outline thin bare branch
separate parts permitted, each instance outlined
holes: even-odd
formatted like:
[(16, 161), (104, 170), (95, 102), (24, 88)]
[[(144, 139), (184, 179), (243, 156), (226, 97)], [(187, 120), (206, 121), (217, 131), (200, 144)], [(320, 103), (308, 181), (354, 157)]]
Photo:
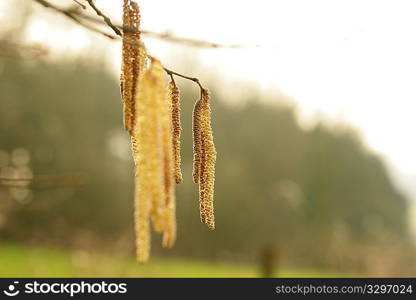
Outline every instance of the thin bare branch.
[(85, 10), (87, 7), (83, 4), (77, 0), (72, 0), (83, 9)]
[(120, 30), (114, 25), (113, 24), (110, 18), (101, 12), (101, 10), (96, 7), (93, 0), (86, 0), (94, 11), (95, 11), (98, 16), (102, 17), (104, 21), (115, 33), (117, 35), (121, 37), (122, 37), (122, 34)]
[(64, 9), (60, 8), (49, 2), (45, 0), (33, 0), (36, 2), (47, 8), (49, 8), (55, 11), (64, 15), (76, 23), (90, 30), (105, 36), (111, 39), (115, 39), (115, 37), (92, 26), (88, 24), (83, 22), (78, 18), (79, 14), (76, 10), (70, 9)]
[[(156, 32), (148, 30), (140, 30), (140, 33), (144, 35), (149, 37), (154, 38), (165, 40), (171, 42), (184, 44), (195, 47), (208, 48), (238, 48), (261, 47), (258, 45), (245, 45), (235, 44), (227, 45), (214, 42), (197, 39), (188, 38), (182, 37), (178, 37), (173, 35), (169, 32)], [(45, 0), (33, 0), (39, 3), (46, 7), (52, 8), (56, 11), (62, 13), (71, 18), (75, 16), (80, 19), (82, 19), (98, 24), (102, 25), (103, 21), (92, 16), (83, 13), (79, 11), (70, 10), (64, 9), (59, 8)], [(128, 27), (124, 27), (113, 23), (110, 18), (97, 8), (95, 4), (91, 4), (94, 6), (91, 6), (97, 14), (103, 18), (105, 23), (113, 30), (116, 35), (122, 36), (122, 32), (138, 33), (132, 28)], [(116, 37), (105, 32), (105, 36), (106, 36), (112, 39), (116, 39)], [(93, 3), (93, 0), (85, 0), (89, 3)], [(85, 22), (79, 25), (85, 26)], [(68, 16), (68, 12), (72, 17)], [(78, 19), (77, 23), (80, 23)]]
[[(87, 20), (102, 25), (103, 21), (93, 17), (84, 14), (76, 10), (70, 9), (63, 9), (56, 6), (45, 0), (34, 0), (45, 7), (50, 8), (59, 13), (63, 14), (78, 24), (88, 29), (101, 34), (111, 39), (117, 39), (117, 37), (121, 38), (123, 35), (121, 31), (126, 32), (137, 32), (134, 29), (117, 25), (114, 25), (110, 18), (97, 8), (92, 0), (86, 0), (97, 15), (103, 18), (105, 24), (113, 30), (116, 35), (112, 35), (102, 31), (80, 20), (81, 19)], [(157, 33), (145, 30), (141, 30), (140, 33), (150, 36), (168, 40), (169, 41), (188, 44), (200, 47), (223, 48), (238, 48), (244, 46), (234, 45), (226, 46), (215, 43), (199, 40), (175, 37), (168, 33)], [(204, 89), (198, 78), (187, 76), (164, 67), (164, 69), (169, 76), (175, 75), (192, 81), (198, 84), (202, 93)]]
[(205, 89), (204, 88), (201, 84), (199, 79), (194, 77), (190, 77), (179, 73), (171, 70), (165, 67), (164, 68), (164, 69), (169, 76), (174, 75), (190, 80), (198, 84), (201, 90)]
[(250, 48), (248, 47), (256, 48), (261, 47), (258, 45), (240, 45), (236, 44), (226, 45), (208, 41), (196, 39), (191, 38), (179, 37), (173, 35), (169, 32), (162, 33), (144, 30), (140, 30), (142, 34), (153, 38), (162, 39), (170, 42), (177, 43), (185, 44), (189, 46), (203, 48)]
[[(188, 38), (175, 36), (168, 32), (156, 32), (144, 29), (141, 29), (140, 32), (143, 35), (148, 37), (153, 38), (159, 39), (174, 43), (178, 43), (183, 44), (194, 47), (205, 48), (250, 48), (254, 48), (261, 47), (258, 45), (244, 45), (234, 44), (228, 45), (197, 39)], [(97, 24), (102, 24), (102, 20), (98, 19), (95, 17), (81, 13), (82, 12), (76, 12), (78, 17)], [(132, 28), (111, 23), (113, 26), (123, 32), (134, 33), (139, 32), (133, 28)]]

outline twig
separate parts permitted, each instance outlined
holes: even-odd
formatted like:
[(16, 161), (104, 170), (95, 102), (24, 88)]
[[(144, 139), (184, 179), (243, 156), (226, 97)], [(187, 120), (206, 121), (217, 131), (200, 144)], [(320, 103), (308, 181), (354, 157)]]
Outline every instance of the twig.
[(110, 18), (101, 12), (95, 5), (93, 1), (94, 0), (86, 0), (94, 11), (95, 11), (97, 15), (102, 17), (104, 21), (115, 33), (117, 35), (121, 37), (122, 37), (122, 34), (120, 30), (114, 25), (113, 24)]
[(165, 40), (171, 42), (177, 43), (186, 44), (190, 46), (204, 48), (228, 48), (232, 49), (245, 48), (250, 48), (248, 47), (257, 48), (261, 46), (257, 45), (240, 45), (236, 44), (226, 45), (208, 41), (196, 39), (187, 38), (183, 37), (177, 37), (168, 32), (162, 33), (144, 30), (140, 30), (141, 33), (146, 36)]
[(187, 76), (176, 72), (169, 69), (165, 67), (164, 68), (164, 69), (169, 76), (171, 76), (171, 78), (173, 78), (172, 75), (175, 75), (192, 81), (198, 84), (201, 90), (205, 89), (204, 88), (201, 84), (198, 78), (192, 77)]
[(77, 4), (81, 7), (81, 8), (85, 10), (87, 7), (83, 4), (81, 3), (77, 0), (72, 0)]
[[(139, 32), (131, 28), (114, 25), (109, 17), (104, 14), (101, 10), (96, 7), (92, 0), (86, 0), (98, 16), (102, 17), (104, 21), (114, 32), (116, 36), (106, 33), (79, 20), (78, 18), (80, 18), (97, 23), (102, 24), (102, 21), (74, 10), (66, 10), (58, 7), (45, 0), (34, 0), (45, 7), (50, 8), (64, 15), (80, 25), (88, 29), (101, 34), (111, 39), (122, 38), (123, 34), (120, 30), (124, 32)], [(157, 33), (140, 30), (141, 33), (160, 38), (164, 38), (171, 41), (187, 43), (199, 46), (203, 46), (215, 48), (226, 47), (215, 43), (205, 41), (174, 37), (169, 34)], [(198, 84), (202, 92), (204, 88), (201, 84), (198, 78), (187, 76), (171, 70), (165, 67), (164, 69), (169, 76), (175, 75), (192, 81)], [(236, 45), (232, 45), (227, 47), (235, 48), (240, 46)]]
[(47, 8), (49, 8), (64, 15), (69, 18), (76, 23), (90, 30), (103, 35), (111, 39), (115, 39), (115, 37), (111, 35), (85, 23), (78, 19), (75, 15), (79, 16), (79, 14), (75, 11), (62, 9), (54, 5), (47, 1), (43, 0), (33, 0), (36, 2)]
[[(161, 39), (171, 42), (185, 44), (195, 47), (208, 48), (237, 48), (260, 47), (259, 45), (240, 45), (236, 44), (228, 45), (221, 44), (209, 41), (174, 36), (168, 32), (154, 32), (146, 29), (140, 31), (141, 34), (149, 37)], [(96, 28), (92, 27), (87, 24), (80, 21), (79, 19), (83, 19), (98, 24), (103, 24), (102, 20), (89, 15), (84, 14), (78, 11), (65, 9), (62, 9), (52, 4), (45, 0), (33, 0), (46, 7), (51, 8), (58, 12), (63, 14), (82, 26), (87, 27), (87, 29), (100, 33), (111, 39), (116, 39), (117, 37), (108, 33), (102, 32)], [(105, 23), (113, 30), (115, 34), (121, 37), (123, 32), (136, 33), (140, 32), (132, 28), (115, 24), (114, 24), (108, 16), (107, 16), (93, 4), (93, 8), (97, 14), (103, 18)], [(87, 1), (92, 3), (92, 0), (85, 0)], [(73, 20), (75, 16), (76, 20)]]
[[(163, 66), (163, 68), (168, 75), (170, 76), (174, 83), (173, 75), (175, 75), (192, 81), (196, 83), (197, 83), (200, 88), (201, 92), (205, 89), (200, 82), (199, 78), (187, 76), (174, 71), (167, 68)], [(153, 56), (149, 55), (147, 56), (152, 60), (156, 59)]]
[[(123, 32), (134, 33), (141, 33), (141, 34), (149, 37), (154, 38), (165, 40), (170, 42), (177, 43), (186, 44), (190, 46), (204, 48), (234, 48), (232, 49), (241, 48), (246, 48), (255, 47), (253, 48), (262, 47), (259, 45), (242, 45), (236, 44), (226, 45), (204, 40), (187, 38), (183, 37), (179, 37), (175, 36), (168, 32), (156, 32), (144, 29), (138, 31), (135, 29), (127, 26), (123, 26), (112, 23), (114, 27), (118, 29)], [(102, 20), (92, 16), (84, 14), (80, 12), (74, 12), (78, 17), (97, 24), (102, 24)]]
[(176, 83), (174, 79), (173, 74), (169, 74), (168, 72), (169, 77), (170, 75), (171, 81), (176, 88)]

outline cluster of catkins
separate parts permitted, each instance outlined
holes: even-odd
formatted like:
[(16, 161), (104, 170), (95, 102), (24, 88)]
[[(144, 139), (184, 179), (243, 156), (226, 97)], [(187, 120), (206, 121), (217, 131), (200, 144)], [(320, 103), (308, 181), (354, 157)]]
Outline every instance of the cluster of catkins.
[[(139, 262), (145, 262), (149, 259), (151, 240), (150, 223), (156, 232), (163, 232), (163, 247), (172, 247), (176, 239), (175, 190), (175, 184), (182, 183), (180, 147), (181, 128), (180, 115), (180, 98), (179, 91), (172, 77), (170, 83), (166, 86), (164, 76), (165, 69), (158, 60), (148, 55), (140, 37), (140, 15), (139, 8), (136, 2), (129, 0), (124, 0), (123, 11), (123, 30), (121, 89), (124, 118), (124, 127), (131, 137), (132, 150), (135, 166), (135, 220), (137, 256)], [(199, 197), (201, 221), (211, 229), (215, 228), (213, 201), (213, 195), (216, 154), (213, 138), (210, 119), (210, 101), (208, 91), (201, 87), (201, 99), (196, 102), (193, 113), (193, 144), (194, 153), (193, 176), (194, 182), (199, 184)]]

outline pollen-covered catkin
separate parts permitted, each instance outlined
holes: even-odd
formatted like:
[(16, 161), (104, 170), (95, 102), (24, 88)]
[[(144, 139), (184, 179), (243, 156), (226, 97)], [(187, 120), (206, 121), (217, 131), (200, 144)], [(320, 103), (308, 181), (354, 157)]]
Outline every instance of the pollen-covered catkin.
[(199, 197), (201, 222), (208, 225), (208, 228), (212, 230), (215, 229), (214, 209), (213, 202), (214, 190), (215, 172), (216, 154), (211, 125), (211, 119), (210, 100), (208, 91), (204, 89), (201, 92), (201, 98), (195, 105), (193, 115), (193, 130), (194, 152), (194, 165), (193, 174), (194, 182), (199, 183)]
[(172, 132), (172, 143), (174, 159), (174, 172), (175, 180), (177, 184), (181, 183), (183, 180), (181, 169), (181, 144), (180, 140), (182, 127), (181, 129), (180, 111), (181, 113), (180, 104), (180, 93), (178, 88), (172, 80), (168, 86), (169, 93), (168, 97), (171, 107)]
[[(138, 103), (142, 104), (135, 107), (136, 111), (140, 114), (140, 118), (137, 119), (132, 138), (132, 148), (135, 164), (135, 219), (136, 241), (136, 246), (137, 258), (139, 262), (145, 262), (148, 260), (150, 251), (150, 226), (149, 222), (151, 205), (150, 198), (149, 182), (153, 181), (148, 170), (152, 167), (146, 157), (146, 150), (153, 145), (151, 145), (152, 141), (150, 136), (142, 129), (146, 124), (150, 117), (149, 112), (146, 108), (146, 104), (142, 101), (138, 101)], [(151, 88), (148, 84), (147, 76), (143, 76), (141, 83), (143, 88), (140, 91), (137, 96), (138, 100), (146, 99), (149, 97), (150, 89)], [(138, 145), (140, 142), (140, 148)]]
[(139, 7), (136, 2), (129, 0), (124, 0), (123, 5), (123, 27), (132, 29), (135, 32), (124, 32), (122, 40), (122, 68), (120, 84), (123, 104), (123, 117), (125, 129), (132, 135), (135, 121), (135, 97), (138, 81), (138, 77), (145, 64), (145, 49), (141, 46), (139, 29), (140, 25), (140, 16)]
[[(176, 241), (176, 209), (175, 186), (183, 181), (181, 169), (181, 107), (180, 93), (173, 76), (178, 76), (190, 79), (198, 84), (201, 89), (201, 97), (195, 104), (192, 116), (193, 148), (194, 153), (193, 166), (193, 181), (199, 184), (199, 198), (201, 222), (207, 225), (210, 230), (215, 229), (214, 208), (214, 190), (216, 154), (211, 125), (210, 99), (208, 91), (204, 89), (198, 80), (175, 72), (163, 67), (159, 60), (147, 54), (145, 47), (141, 40), (140, 31), (140, 13), (138, 4), (132, 0), (123, 0), (122, 68), (120, 79), (120, 84), (123, 107), (123, 114), (124, 126), (131, 138), (131, 144), (135, 167), (135, 191), (134, 195), (136, 243), (137, 261), (144, 263), (149, 259), (151, 246), (151, 226), (157, 232), (163, 233), (162, 246), (171, 248)], [(164, 77), (164, 72), (170, 75), (171, 81), (166, 88)]]
[(173, 124), (171, 110), (172, 110), (171, 93), (169, 88), (166, 95), (162, 100), (160, 104), (161, 110), (161, 119), (163, 151), (164, 173), (165, 192), (164, 229), (162, 245), (169, 248), (172, 247), (176, 239), (176, 215), (175, 190), (175, 176), (174, 172), (175, 164), (173, 142)]
[(151, 162), (152, 166), (151, 172), (154, 180), (150, 183), (151, 195), (152, 202), (151, 209), (151, 216), (153, 223), (154, 230), (161, 233), (164, 229), (164, 216), (165, 204), (164, 197), (165, 193), (164, 178), (164, 156), (162, 127), (163, 115), (162, 101), (165, 101), (166, 97), (164, 86), (163, 68), (158, 60), (154, 59), (148, 74), (150, 82), (151, 88), (150, 98), (147, 99), (148, 103), (147, 108), (150, 112), (151, 116), (146, 128), (143, 129), (153, 136), (154, 142), (153, 147), (147, 151), (148, 158)]
[[(195, 104), (192, 117), (193, 145), (194, 154), (193, 169), (193, 181), (199, 184), (199, 197), (201, 221), (211, 229), (215, 229), (214, 210), (213, 203), (216, 155), (211, 126), (211, 120), (210, 101), (208, 91), (204, 89), (198, 80), (175, 72), (165, 68), (161, 65), (160, 61), (148, 54), (140, 36), (140, 13), (138, 4), (132, 0), (123, 0), (122, 68), (121, 69), (120, 84), (123, 107), (123, 116), (124, 126), (130, 135), (135, 168), (135, 191), (134, 195), (136, 243), (137, 260), (143, 263), (149, 260), (151, 245), (151, 226), (157, 232), (163, 233), (162, 246), (171, 248), (177, 239), (175, 186), (183, 181), (181, 169), (181, 107), (180, 93), (173, 76), (178, 76), (189, 79), (197, 83), (201, 89), (201, 98)], [(170, 75), (171, 81), (166, 88), (164, 78), (164, 72)]]
[(144, 262), (148, 259), (150, 247), (149, 218), (152, 219), (155, 230), (160, 231), (164, 229), (165, 194), (164, 177), (163, 154), (160, 113), (160, 99), (165, 97), (162, 68), (159, 62), (154, 61), (151, 67), (143, 76), (139, 77), (140, 88), (137, 92), (136, 96), (134, 138), (132, 139), (136, 165), (136, 191), (135, 195), (136, 221), (137, 253), (139, 262)]
[(150, 203), (148, 200), (148, 196), (149, 192), (146, 186), (138, 183), (142, 182), (147, 181), (145, 172), (136, 167), (135, 182), (136, 180), (135, 189), (135, 201), (134, 205), (135, 209), (135, 220), (136, 242), (136, 248), (137, 260), (142, 263), (144, 263), (148, 261), (150, 254), (151, 243), (150, 228), (150, 221), (149, 217), (150, 209)]
[(202, 206), (204, 210), (204, 220), (210, 230), (215, 230), (214, 205), (214, 192), (215, 170), (216, 157), (217, 155), (213, 139), (211, 123), (211, 119), (210, 98), (207, 90), (203, 90), (202, 99), (201, 124), (201, 149), (202, 147), (201, 156), (200, 192), (200, 200), (203, 204)]
[(192, 125), (193, 141), (193, 151), (194, 155), (193, 162), (193, 179), (194, 183), (199, 183), (200, 175), (201, 152), (201, 118), (202, 102), (202, 98), (195, 103), (193, 111)]

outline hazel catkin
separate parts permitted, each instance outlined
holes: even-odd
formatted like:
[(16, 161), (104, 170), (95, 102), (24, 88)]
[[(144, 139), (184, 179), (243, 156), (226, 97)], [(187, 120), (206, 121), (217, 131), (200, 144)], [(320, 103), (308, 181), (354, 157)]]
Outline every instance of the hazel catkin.
[(122, 70), (120, 78), (120, 84), (123, 106), (123, 119), (125, 129), (132, 135), (135, 119), (135, 97), (138, 81), (138, 77), (145, 65), (145, 56), (146, 58), (144, 47), (141, 47), (140, 36), (140, 16), (139, 7), (136, 2), (128, 0), (124, 0), (123, 5), (123, 27), (131, 29), (132, 32), (129, 31), (123, 32), (122, 43)]
[(208, 91), (204, 89), (201, 93), (201, 99), (196, 102), (194, 109), (194, 123), (193, 127), (194, 141), (194, 171), (193, 175), (199, 185), (199, 197), (201, 222), (207, 224), (208, 228), (212, 230), (215, 229), (214, 207), (213, 203), (215, 174), (216, 153), (211, 126), (211, 120), (210, 99)]
[(192, 123), (193, 143), (193, 151), (194, 155), (193, 162), (193, 171), (192, 175), (194, 183), (199, 183), (200, 175), (201, 152), (201, 118), (202, 102), (202, 98), (195, 103), (193, 111)]
[(165, 199), (164, 212), (164, 224), (162, 245), (165, 247), (172, 247), (176, 238), (176, 214), (175, 191), (175, 162), (173, 142), (173, 125), (171, 109), (172, 111), (171, 93), (169, 88), (165, 97), (161, 99), (160, 107), (161, 109), (161, 124), (164, 170), (164, 195)]
[(164, 178), (163, 155), (162, 137), (161, 130), (160, 99), (164, 98), (163, 81), (163, 74), (159, 62), (154, 61), (151, 67), (143, 76), (139, 78), (140, 89), (138, 90), (135, 98), (136, 102), (136, 115), (133, 144), (136, 167), (136, 191), (135, 207), (139, 210), (136, 214), (136, 231), (138, 251), (138, 260), (142, 262), (146, 261), (146, 253), (144, 249), (150, 249), (150, 245), (146, 244), (145, 234), (142, 231), (149, 231), (148, 226), (150, 216), (156, 231), (162, 231), (164, 227), (165, 193)]
[[(171, 248), (176, 241), (176, 213), (175, 184), (182, 182), (183, 178), (181, 170), (181, 103), (179, 90), (173, 79), (173, 75), (181, 76), (195, 81), (195, 80), (164, 68), (157, 59), (147, 55), (146, 50), (140, 36), (140, 13), (138, 4), (131, 0), (123, 0), (123, 21), (122, 70), (120, 78), (120, 83), (123, 107), (124, 126), (130, 135), (135, 168), (135, 190), (134, 195), (136, 243), (137, 260), (143, 263), (149, 259), (151, 246), (151, 226), (157, 232), (163, 233), (162, 246)], [(195, 104), (192, 117), (193, 143), (194, 158), (193, 165), (193, 181), (199, 184), (199, 201), (201, 222), (207, 225), (210, 230), (215, 229), (214, 206), (214, 190), (216, 154), (211, 125), (210, 97), (207, 90), (203, 89), (201, 84), (196, 80), (201, 90), (201, 97)], [(165, 87), (164, 74), (165, 70), (171, 77), (171, 82)]]
[(171, 106), (172, 133), (172, 142), (174, 161), (174, 174), (175, 180), (177, 184), (181, 183), (183, 180), (181, 169), (181, 144), (180, 140), (181, 136), (181, 130), (182, 130), (181, 126), (180, 111), (181, 113), (180, 104), (180, 94), (179, 90), (176, 85), (172, 80), (168, 86), (169, 94), (168, 98)]

